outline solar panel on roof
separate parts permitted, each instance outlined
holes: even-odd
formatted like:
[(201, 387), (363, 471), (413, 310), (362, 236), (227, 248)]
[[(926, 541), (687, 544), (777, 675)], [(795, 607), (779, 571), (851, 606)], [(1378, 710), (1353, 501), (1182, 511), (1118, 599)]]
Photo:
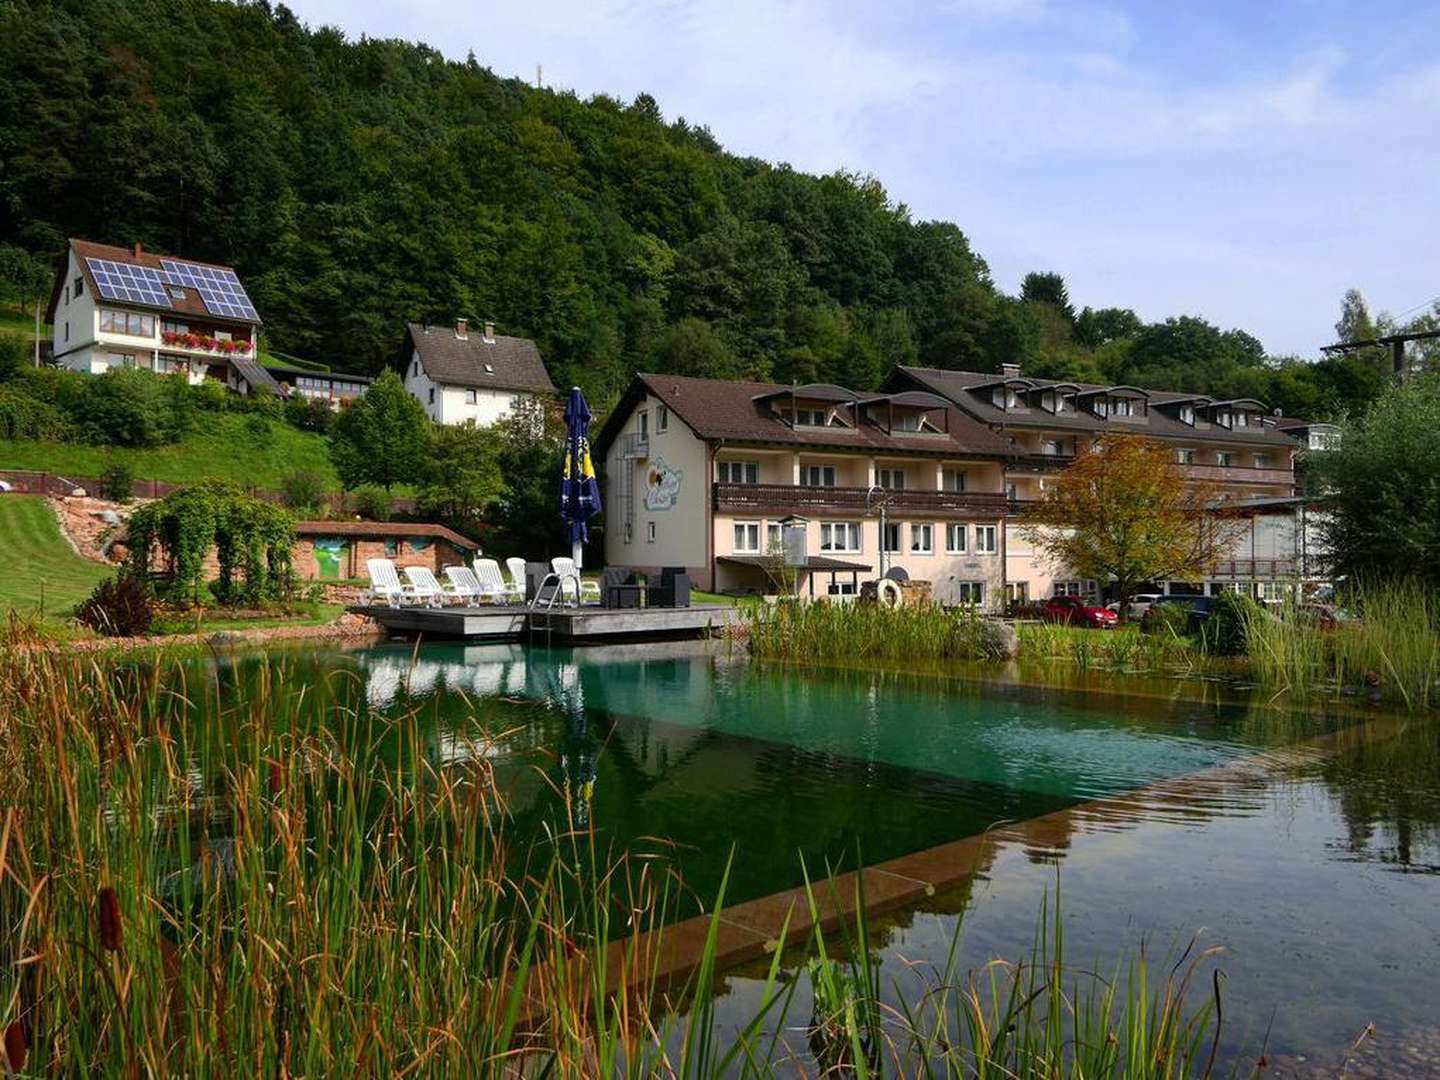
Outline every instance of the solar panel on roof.
[(238, 278), (232, 270), (162, 259), (162, 269), (176, 283), (195, 288), (210, 313), (217, 316), (259, 322), (259, 316)]
[(149, 267), (139, 267), (107, 260), (87, 257), (86, 261), (102, 298), (167, 309), (172, 307), (165, 286), (165, 282), (159, 272)]

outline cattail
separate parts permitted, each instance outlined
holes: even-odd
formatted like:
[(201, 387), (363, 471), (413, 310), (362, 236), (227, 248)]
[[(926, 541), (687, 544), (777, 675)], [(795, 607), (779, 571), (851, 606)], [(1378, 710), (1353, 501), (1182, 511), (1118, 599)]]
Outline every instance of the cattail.
[(106, 886), (100, 891), (98, 901), (98, 916), (101, 944), (106, 951), (117, 951), (121, 948), (123, 935), (122, 922), (118, 898), (113, 887)]
[(22, 1025), (18, 1020), (10, 1023), (6, 1028), (4, 1034), (4, 1049), (10, 1072), (18, 1073), (22, 1071), (26, 1063), (28, 1052), (27, 1040)]
[(275, 761), (271, 761), (269, 765), (269, 789), (272, 797), (277, 797), (282, 793), (284, 786), (284, 774), (281, 765)]

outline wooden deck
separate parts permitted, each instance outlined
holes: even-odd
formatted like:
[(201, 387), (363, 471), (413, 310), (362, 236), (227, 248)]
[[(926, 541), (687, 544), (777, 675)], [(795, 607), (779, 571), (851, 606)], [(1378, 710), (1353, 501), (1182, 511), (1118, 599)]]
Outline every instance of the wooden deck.
[(648, 637), (698, 637), (733, 624), (738, 619), (736, 608), (720, 605), (700, 605), (684, 608), (607, 609), (590, 606), (533, 610), (521, 605), (490, 605), (473, 607), (424, 608), (420, 607), (355, 606), (348, 610), (372, 618), (390, 633), (479, 641), (497, 641), (533, 638), (539, 641), (583, 641)]

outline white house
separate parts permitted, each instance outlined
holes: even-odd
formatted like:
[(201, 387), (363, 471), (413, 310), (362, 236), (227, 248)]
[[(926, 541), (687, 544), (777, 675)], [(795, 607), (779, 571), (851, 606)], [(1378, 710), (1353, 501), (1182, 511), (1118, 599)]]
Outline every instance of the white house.
[(524, 403), (556, 391), (533, 340), (494, 334), (494, 323), (487, 322), (480, 331), (471, 330), (466, 319), (460, 318), (451, 326), (408, 324), (403, 356), (408, 359), (404, 375), (406, 389), (422, 403), (433, 420), (447, 425), (472, 421), (481, 426), (493, 425)]
[(71, 239), (53, 289), (47, 316), (53, 324), (53, 354), (58, 365), (96, 375), (116, 367), (131, 367), (182, 375), (193, 385), (212, 377), (233, 387), (237, 377), (235, 361), (254, 360), (261, 321), (233, 268), (146, 252), (139, 244), (125, 248)]

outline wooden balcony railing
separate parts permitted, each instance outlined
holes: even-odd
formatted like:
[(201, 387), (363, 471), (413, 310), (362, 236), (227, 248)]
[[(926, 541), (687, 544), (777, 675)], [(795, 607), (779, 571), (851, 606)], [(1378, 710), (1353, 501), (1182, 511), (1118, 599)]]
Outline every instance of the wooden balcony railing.
[(1192, 463), (1183, 466), (1190, 479), (1222, 483), (1262, 484), (1271, 485), (1294, 485), (1294, 470), (1285, 468), (1233, 465), (1227, 466)]
[(1004, 515), (1008, 504), (1003, 493), (931, 491), (911, 489), (876, 491), (867, 503), (867, 489), (858, 487), (833, 487), (775, 484), (715, 483), (714, 488), (714, 507), (717, 512), (731, 513), (828, 514), (863, 515), (868, 510), (876, 511), (882, 501), (888, 515), (907, 514), (949, 516)]
[(1298, 559), (1291, 557), (1224, 560), (1216, 564), (1210, 576), (1217, 578), (1245, 578), (1268, 579), (1293, 577), (1299, 573), (1300, 564)]

